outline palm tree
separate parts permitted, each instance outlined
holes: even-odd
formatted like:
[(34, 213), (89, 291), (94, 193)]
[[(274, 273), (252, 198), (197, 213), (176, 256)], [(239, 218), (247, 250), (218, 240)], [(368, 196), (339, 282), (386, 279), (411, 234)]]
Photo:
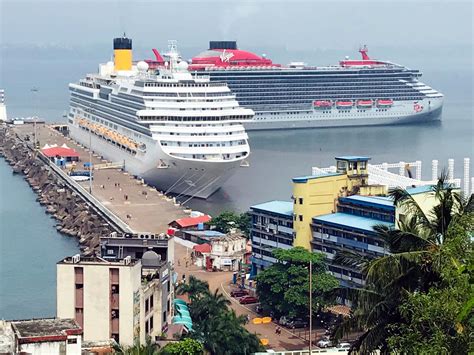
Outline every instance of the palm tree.
[(443, 172), (437, 183), (432, 189), (431, 194), (434, 199), (434, 207), (426, 213), (411, 194), (406, 189), (396, 188), (389, 193), (397, 207), (406, 213), (406, 219), (399, 222), (397, 230), (382, 225), (374, 226), (374, 230), (383, 241), (390, 254), (371, 260), (356, 253), (342, 252), (336, 255), (335, 261), (343, 265), (360, 268), (365, 276), (365, 287), (357, 289), (345, 289), (340, 293), (353, 302), (354, 310), (352, 316), (340, 325), (334, 334), (336, 338), (353, 331), (359, 331), (363, 333), (352, 346), (351, 352), (369, 353), (378, 349), (383, 354), (388, 352), (387, 339), (390, 335), (391, 325), (403, 322), (398, 307), (409, 292), (425, 292), (442, 281), (441, 270), (446, 263), (459, 264), (450, 247), (450, 231), (462, 217), (473, 211), (473, 196), (464, 201), (457, 190), (447, 182), (447, 175)]
[(159, 355), (159, 345), (153, 343), (150, 337), (147, 337), (145, 344), (136, 343), (132, 346), (125, 346), (115, 343), (113, 346), (113, 350), (115, 354), (128, 355)]
[(209, 291), (209, 286), (207, 282), (198, 279), (194, 276), (190, 276), (188, 282), (189, 283), (182, 283), (178, 285), (177, 290), (177, 294), (182, 295), (187, 293), (191, 301), (201, 296)]

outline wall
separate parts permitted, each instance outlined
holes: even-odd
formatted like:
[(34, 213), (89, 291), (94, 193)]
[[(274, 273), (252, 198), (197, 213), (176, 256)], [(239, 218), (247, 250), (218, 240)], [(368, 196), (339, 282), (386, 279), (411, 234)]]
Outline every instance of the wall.
[(138, 263), (132, 267), (121, 267), (119, 273), (119, 283), (120, 287), (119, 298), (119, 320), (119, 327), (120, 343), (124, 345), (133, 345), (134, 341), (134, 309), (137, 305), (133, 303), (138, 301), (138, 311), (140, 308), (139, 290), (141, 285), (141, 264)]
[(74, 266), (78, 265), (61, 264), (57, 264), (57, 318), (70, 318), (75, 319), (75, 281)]
[(82, 266), (84, 271), (84, 323), (83, 332), (84, 341), (100, 341), (110, 339), (110, 306), (109, 297), (110, 293), (109, 284), (109, 266), (103, 265), (71, 264), (70, 267), (78, 266)]
[(60, 341), (56, 342), (44, 342), (40, 343), (20, 344), (20, 352), (24, 352), (36, 355), (43, 355), (64, 354), (66, 346), (64, 341)]
[[(335, 212), (335, 201), (342, 191), (342, 188), (347, 186), (347, 179), (346, 175), (332, 175), (330, 176), (321, 176), (309, 178), (304, 182), (293, 182), (293, 196), (295, 200), (294, 209), (294, 213), (297, 217), (294, 221), (294, 227), (295, 235), (294, 246), (301, 246), (311, 251), (310, 242), (312, 238), (310, 222), (312, 221), (312, 217)], [(299, 198), (303, 198), (303, 202), (301, 205)], [(303, 220), (300, 222), (300, 216), (303, 216)]]

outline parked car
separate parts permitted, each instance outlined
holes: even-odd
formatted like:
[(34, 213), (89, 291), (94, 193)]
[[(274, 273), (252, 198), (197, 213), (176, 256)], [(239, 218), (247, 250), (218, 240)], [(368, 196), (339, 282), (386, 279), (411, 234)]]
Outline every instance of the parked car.
[(317, 342), (317, 346), (321, 348), (327, 348), (332, 346), (332, 343), (330, 339), (326, 337)]
[(246, 290), (238, 289), (240, 290), (235, 290), (231, 291), (230, 295), (232, 296), (230, 297), (239, 297), (246, 296), (250, 293)]
[(300, 319), (295, 319), (288, 322), (287, 321), (287, 326), (290, 328), (294, 329), (299, 328), (304, 328), (308, 327), (308, 322), (304, 320)]
[(338, 349), (350, 349), (351, 345), (350, 343), (344, 342), (339, 344), (335, 347)]
[(251, 296), (245, 296), (241, 298), (240, 297), (239, 303), (242, 304), (246, 304), (257, 303), (258, 301), (259, 300), (255, 297)]

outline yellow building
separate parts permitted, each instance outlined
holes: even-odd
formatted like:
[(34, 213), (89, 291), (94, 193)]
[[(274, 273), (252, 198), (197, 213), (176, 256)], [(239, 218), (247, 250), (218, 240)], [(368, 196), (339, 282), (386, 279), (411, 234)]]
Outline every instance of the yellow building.
[(356, 194), (363, 195), (385, 195), (388, 187), (380, 185), (369, 185), (367, 167), (369, 158), (357, 156), (344, 156), (336, 158), (337, 173), (332, 173), (308, 176), (293, 178), (294, 224), (293, 228), (295, 233), (294, 246), (301, 246), (311, 251), (311, 244), (312, 235), (310, 223), (313, 217), (336, 212), (337, 202), (338, 197)]

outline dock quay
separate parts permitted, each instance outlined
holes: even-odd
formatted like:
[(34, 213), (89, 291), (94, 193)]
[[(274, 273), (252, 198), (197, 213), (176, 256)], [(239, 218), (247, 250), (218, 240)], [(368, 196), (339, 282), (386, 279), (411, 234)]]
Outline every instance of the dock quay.
[[(116, 235), (133, 234), (161, 234), (166, 232), (169, 223), (176, 219), (189, 216), (189, 211), (161, 192), (122, 170), (122, 165), (104, 160), (92, 151), (93, 180), (89, 187), (89, 181), (75, 181), (67, 174), (67, 170), (55, 164), (40, 152), (33, 150), (33, 139), (35, 132), (39, 147), (55, 144), (60, 147), (64, 144), (73, 149), (79, 154), (77, 166), (89, 163), (89, 149), (78, 144), (48, 124), (26, 124), (14, 126), (4, 126), (0, 128), (1, 141), (0, 152), (13, 167), (14, 172), (23, 173), (34, 189), (42, 193), (39, 202), (48, 205), (46, 210), (59, 220), (58, 230), (70, 235), (79, 237), (85, 252), (91, 253), (99, 249), (99, 236), (103, 237), (115, 232)], [(78, 225), (62, 224), (64, 220), (69, 221), (78, 219)], [(57, 211), (59, 204), (50, 205), (52, 199), (56, 202), (68, 202), (60, 206), (61, 212)], [(90, 221), (83, 218), (88, 215), (92, 216), (93, 226), (89, 225)], [(45, 189), (54, 190), (53, 195), (45, 194)], [(95, 232), (89, 234), (85, 230), (87, 226)], [(78, 213), (82, 219), (75, 215)]]

